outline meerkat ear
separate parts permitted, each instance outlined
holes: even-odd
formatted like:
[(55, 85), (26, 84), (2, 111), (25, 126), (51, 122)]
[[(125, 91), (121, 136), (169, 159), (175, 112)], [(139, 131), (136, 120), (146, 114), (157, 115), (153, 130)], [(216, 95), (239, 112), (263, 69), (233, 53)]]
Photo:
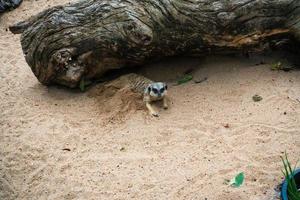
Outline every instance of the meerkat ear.
[(168, 88), (168, 86), (165, 82), (165, 90), (169, 89)]
[(151, 92), (151, 88), (150, 84), (147, 88), (147, 92), (150, 93)]

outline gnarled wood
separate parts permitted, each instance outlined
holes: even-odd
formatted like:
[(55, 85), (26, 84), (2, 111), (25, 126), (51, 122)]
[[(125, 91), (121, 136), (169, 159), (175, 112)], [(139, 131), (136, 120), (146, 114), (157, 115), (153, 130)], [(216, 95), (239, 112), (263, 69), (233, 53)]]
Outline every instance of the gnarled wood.
[(82, 79), (90, 79), (101, 76), (109, 70), (130, 66), (140, 65), (150, 60), (179, 54), (196, 55), (208, 53), (246, 49), (261, 49), (264, 42), (280, 38), (286, 38), (294, 36), (300, 39), (300, 0), (295, 0), (86, 0), (70, 5), (53, 7), (29, 19), (25, 22), (21, 22), (9, 28), (13, 33), (22, 33), (21, 40), (23, 51), (27, 62), (40, 82), (44, 84), (56, 83), (72, 87), (76, 87)]

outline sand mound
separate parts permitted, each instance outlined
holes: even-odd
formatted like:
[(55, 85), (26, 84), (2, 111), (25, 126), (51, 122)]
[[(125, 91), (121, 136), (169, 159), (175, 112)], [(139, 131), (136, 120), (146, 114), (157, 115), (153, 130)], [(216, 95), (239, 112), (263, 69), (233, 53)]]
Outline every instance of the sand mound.
[(109, 83), (97, 86), (88, 91), (88, 96), (95, 99), (95, 101), (99, 103), (97, 109), (100, 115), (104, 120), (104, 124), (109, 123), (116, 124), (124, 122), (127, 119), (134, 113), (139, 110), (140, 111), (144, 110), (145, 112), (145, 107), (144, 103), (142, 99), (142, 94), (138, 93), (132, 91), (130, 87), (126, 81), (120, 84), (119, 79)]

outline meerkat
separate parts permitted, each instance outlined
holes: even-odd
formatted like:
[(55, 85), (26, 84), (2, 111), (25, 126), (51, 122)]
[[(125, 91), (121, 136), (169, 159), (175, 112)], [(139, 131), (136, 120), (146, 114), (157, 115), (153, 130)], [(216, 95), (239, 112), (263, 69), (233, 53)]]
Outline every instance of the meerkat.
[(159, 116), (158, 112), (152, 107), (151, 103), (155, 101), (162, 101), (163, 103), (163, 107), (164, 109), (168, 109), (168, 98), (167, 93), (168, 87), (166, 83), (162, 82), (155, 82), (143, 76), (132, 73), (121, 76), (111, 83), (107, 85), (115, 88), (119, 88), (128, 87), (134, 92), (140, 93), (143, 97), (143, 101), (144, 101), (149, 112), (151, 116), (157, 117)]
[(160, 82), (152, 82), (145, 88), (143, 96), (143, 99), (146, 104), (146, 106), (152, 116), (158, 117), (159, 116), (157, 112), (155, 111), (151, 105), (151, 102), (155, 101), (159, 101), (162, 100), (163, 102), (163, 107), (164, 109), (168, 109), (167, 95), (167, 91), (168, 87), (166, 83)]

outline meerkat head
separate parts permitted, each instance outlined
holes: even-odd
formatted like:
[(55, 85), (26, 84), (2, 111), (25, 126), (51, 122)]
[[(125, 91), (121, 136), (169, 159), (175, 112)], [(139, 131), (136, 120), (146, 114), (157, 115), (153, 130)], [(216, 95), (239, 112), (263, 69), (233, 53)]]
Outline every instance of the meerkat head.
[(155, 83), (151, 83), (147, 88), (147, 91), (149, 95), (153, 97), (158, 98), (164, 97), (167, 93), (167, 89), (168, 87), (166, 83), (158, 82), (153, 82)]

